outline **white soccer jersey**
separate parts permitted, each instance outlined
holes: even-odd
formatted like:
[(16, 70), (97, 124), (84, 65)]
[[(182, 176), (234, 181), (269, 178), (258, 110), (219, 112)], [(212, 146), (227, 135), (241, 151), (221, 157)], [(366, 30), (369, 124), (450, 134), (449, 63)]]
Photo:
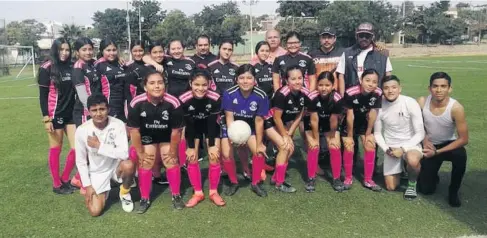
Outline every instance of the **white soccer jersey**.
[(400, 95), (394, 102), (390, 102), (382, 98), (382, 107), (379, 111), (374, 127), (374, 136), (378, 144), (384, 152), (390, 147), (410, 147), (417, 146), (424, 139), (425, 133), (423, 122), (422, 113), (419, 104), (411, 97)]
[[(128, 144), (125, 124), (120, 120), (113, 117), (108, 117), (108, 125), (102, 130), (95, 127), (92, 120), (89, 120), (77, 128), (75, 135), (76, 164), (84, 187), (92, 185), (97, 193), (104, 192), (96, 190), (106, 188), (107, 182), (109, 187), (109, 182), (120, 161), (128, 159)], [(88, 136), (92, 136), (96, 135), (100, 143), (99, 149), (89, 147), (87, 142)]]

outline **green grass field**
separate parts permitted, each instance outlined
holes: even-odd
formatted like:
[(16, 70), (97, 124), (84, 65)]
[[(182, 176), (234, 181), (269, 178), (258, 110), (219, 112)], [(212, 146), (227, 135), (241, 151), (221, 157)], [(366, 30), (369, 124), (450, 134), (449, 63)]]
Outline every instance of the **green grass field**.
[[(47, 165), (47, 138), (42, 125), (36, 87), (34, 78), (14, 81), (8, 77), (0, 78), (0, 126), (2, 133), (0, 140), (1, 163), (0, 168), (0, 191), (1, 237), (137, 237), (141, 236), (152, 237), (170, 236), (187, 237), (430, 237), (455, 237), (465, 235), (487, 235), (487, 162), (482, 155), (487, 153), (487, 134), (483, 131), (487, 114), (483, 104), (487, 99), (487, 56), (477, 57), (411, 58), (393, 60), (394, 73), (403, 81), (403, 94), (415, 97), (427, 94), (428, 79), (433, 71), (445, 71), (453, 77), (453, 96), (465, 106), (470, 133), (470, 142), (468, 146), (468, 165), (461, 193), (463, 204), (462, 208), (450, 208), (446, 201), (450, 164), (445, 163), (440, 174), (440, 184), (437, 193), (432, 196), (421, 196), (415, 201), (409, 202), (402, 199), (402, 192), (387, 192), (375, 193), (365, 189), (356, 180), (351, 191), (340, 193), (334, 192), (327, 181), (319, 180), (316, 193), (306, 194), (300, 173), (305, 172), (305, 164), (298, 152), (290, 163), (290, 182), (298, 188), (297, 194), (278, 194), (267, 185), (270, 192), (268, 198), (260, 198), (254, 195), (246, 183), (234, 197), (226, 197), (227, 207), (220, 208), (212, 205), (208, 199), (195, 208), (176, 211), (172, 208), (168, 187), (154, 187), (152, 208), (144, 215), (123, 212), (117, 200), (118, 189), (111, 193), (110, 205), (102, 217), (91, 218), (83, 204), (83, 198), (77, 193), (66, 196), (54, 195), (51, 190), (51, 180)], [(189, 199), (192, 190), (187, 180), (183, 183), (184, 199)], [(133, 196), (139, 199), (137, 188)], [(206, 177), (206, 168), (202, 174)]]

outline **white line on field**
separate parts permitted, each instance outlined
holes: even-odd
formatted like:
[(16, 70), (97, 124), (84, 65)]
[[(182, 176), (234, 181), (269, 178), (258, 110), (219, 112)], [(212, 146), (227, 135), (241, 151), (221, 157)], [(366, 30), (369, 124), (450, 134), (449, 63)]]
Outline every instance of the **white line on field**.
[(28, 87), (35, 86), (39, 85), (35, 83), (36, 84), (30, 84), (26, 86)]
[(12, 82), (25, 80), (29, 79), (33, 79), (35, 77), (27, 77), (29, 78), (16, 79), (12, 80), (0, 81), (0, 83)]
[(477, 68), (461, 67), (449, 67), (433, 66), (415, 65), (413, 65), (409, 64), (408, 67), (419, 68), (439, 69), (441, 68), (446, 69), (451, 69), (468, 70), (485, 70), (481, 68)]
[(4, 98), (0, 98), (0, 100), (15, 100), (30, 99), (38, 99), (38, 97), (2, 97)]

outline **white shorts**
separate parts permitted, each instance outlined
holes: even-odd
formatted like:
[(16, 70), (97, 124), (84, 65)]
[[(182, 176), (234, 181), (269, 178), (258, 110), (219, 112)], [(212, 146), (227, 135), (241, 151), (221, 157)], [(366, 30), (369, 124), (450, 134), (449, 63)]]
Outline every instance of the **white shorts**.
[(402, 158), (398, 158), (392, 157), (384, 153), (383, 172), (384, 176), (392, 175), (401, 173), (403, 171), (403, 167), (401, 163), (405, 158), (407, 152), (411, 151), (412, 150), (416, 150), (420, 152), (422, 155), (422, 147), (419, 145), (411, 147), (403, 147), (406, 152), (406, 153), (403, 154)]
[(96, 193), (97, 194), (101, 194), (105, 192), (110, 191), (111, 187), (110, 182), (112, 180), (119, 183), (122, 183), (122, 178), (117, 176), (117, 172), (120, 162), (119, 160), (118, 162), (114, 164), (113, 168), (104, 172), (100, 173), (90, 173), (90, 176), (91, 184)]

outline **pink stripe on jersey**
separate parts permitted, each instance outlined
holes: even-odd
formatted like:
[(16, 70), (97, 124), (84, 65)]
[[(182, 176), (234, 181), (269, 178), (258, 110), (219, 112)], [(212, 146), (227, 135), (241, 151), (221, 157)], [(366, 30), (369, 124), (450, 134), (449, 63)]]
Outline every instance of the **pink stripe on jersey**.
[(125, 63), (125, 66), (129, 66), (135, 62), (136, 61), (132, 60), (130, 61)]
[(143, 94), (139, 95), (134, 98), (133, 99), (130, 104), (131, 107), (133, 108), (136, 104), (140, 102), (148, 99), (147, 96), (147, 94)]
[(300, 52), (297, 53), (304, 56), (305, 56), (311, 59), (313, 58), (307, 54)]
[(102, 93), (107, 99), (109, 102), (110, 100), (110, 83), (106, 75), (102, 75), (101, 79)]
[(41, 66), (42, 68), (47, 69), (51, 66), (51, 61), (48, 61), (44, 62)]
[(219, 60), (215, 60), (213, 61), (209, 63), (208, 62), (208, 66), (210, 66), (214, 64), (219, 62)]
[(288, 86), (286, 86), (282, 87), (279, 91), (281, 93), (285, 96), (287, 96), (290, 92), (290, 90)]
[(316, 91), (311, 92), (309, 95), (308, 93), (308, 97), (312, 100), (313, 100), (320, 94)]
[(168, 102), (172, 104), (175, 107), (173, 108), (178, 108), (180, 105), (179, 100), (175, 97), (167, 93), (165, 93), (163, 99), (163, 100)]
[(304, 94), (307, 95), (311, 92), (307, 89), (308, 88), (302, 87), (300, 91)]
[(346, 93), (350, 96), (355, 95), (359, 93), (360, 93), (360, 86), (356, 85), (358, 86), (354, 86), (346, 90)]
[(183, 56), (183, 59), (188, 60), (194, 63), (195, 63), (194, 60), (193, 60), (189, 57)]
[(336, 102), (337, 102), (342, 99), (342, 98), (339, 93), (335, 92), (333, 96), (334, 96), (335, 103)]
[(207, 91), (207, 97), (214, 100), (215, 101), (217, 101), (220, 97), (221, 96), (217, 93), (213, 91)]
[(375, 92), (380, 96), (382, 96), (382, 92), (383, 93), (381, 89), (379, 88), (377, 88), (373, 91)]
[(91, 94), (91, 84), (87, 76), (84, 77), (85, 81), (85, 86), (88, 96), (92, 95)]
[(188, 91), (184, 93), (178, 98), (184, 103), (191, 99), (192, 97), (193, 99), (193, 96), (192, 91)]
[(75, 62), (74, 67), (75, 68), (82, 69), (82, 66), (86, 63), (82, 60), (79, 60)]
[(48, 115), (50, 118), (54, 118), (57, 106), (58, 96), (58, 92), (52, 79), (49, 87), (48, 102)]
[(107, 60), (103, 57), (95, 61), (94, 65), (96, 65), (100, 63), (104, 62)]
[(136, 96), (137, 88), (136, 86), (132, 85), (129, 86), (130, 94), (132, 97), (133, 98)]

